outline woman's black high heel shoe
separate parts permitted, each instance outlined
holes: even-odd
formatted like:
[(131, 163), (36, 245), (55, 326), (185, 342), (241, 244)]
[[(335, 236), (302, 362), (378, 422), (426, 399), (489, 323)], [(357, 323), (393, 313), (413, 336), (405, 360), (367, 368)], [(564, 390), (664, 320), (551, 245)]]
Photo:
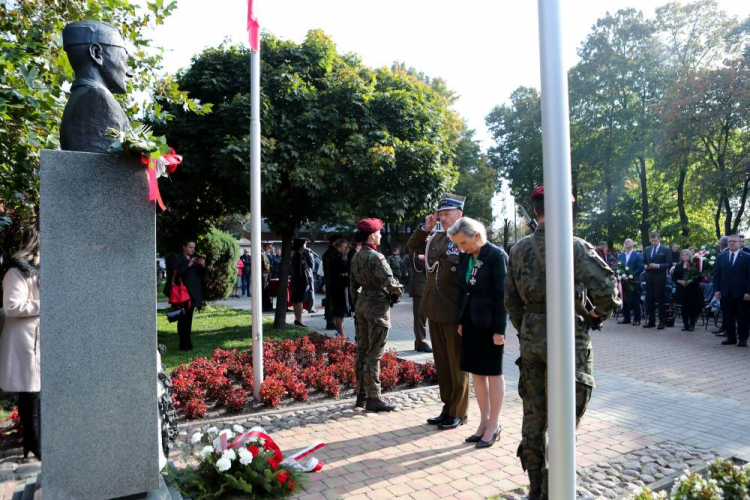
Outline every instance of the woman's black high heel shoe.
[(492, 446), (496, 441), (501, 431), (501, 426), (498, 426), (498, 427), (496, 431), (493, 435), (490, 441), (479, 440), (476, 445), (476, 448), (488, 448)]
[(471, 435), (465, 439), (465, 442), (470, 443), (477, 443), (481, 441), (481, 435)]

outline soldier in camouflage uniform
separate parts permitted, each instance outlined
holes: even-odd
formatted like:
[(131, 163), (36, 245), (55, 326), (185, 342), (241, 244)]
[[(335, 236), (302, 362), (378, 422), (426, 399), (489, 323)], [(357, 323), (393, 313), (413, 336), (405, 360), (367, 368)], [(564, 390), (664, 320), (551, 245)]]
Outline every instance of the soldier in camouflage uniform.
[(368, 411), (393, 411), (395, 406), (381, 400), (380, 361), (385, 348), (390, 321), (390, 308), (402, 294), (402, 287), (394, 277), (385, 257), (376, 250), (381, 238), (380, 230), (384, 224), (378, 219), (363, 219), (358, 223), (355, 240), (364, 242), (361, 250), (352, 257), (350, 271), (350, 290), (355, 311), (356, 339), (358, 351), (356, 365), (357, 387), (357, 400), (354, 408), (364, 408)]
[(392, 255), (388, 257), (387, 261), (392, 271), (394, 277), (401, 283), (403, 283), (404, 274), (404, 265), (403, 260), (400, 254), (400, 250), (397, 246), (393, 251)]
[[(518, 390), (523, 402), (522, 440), (517, 453), (530, 479), (529, 500), (548, 499), (546, 458), (547, 403), (546, 396), (547, 358), (546, 277), (545, 262), (544, 189), (542, 185), (533, 192), (534, 210), (540, 221), (535, 233), (522, 239), (512, 248), (505, 286), (505, 305), (512, 323), (519, 335), (521, 355), (517, 362), (520, 372)], [(576, 369), (576, 425), (581, 421), (594, 387), (592, 346), (588, 331), (591, 326), (608, 318), (619, 304), (613, 270), (597, 255), (593, 246), (584, 240), (574, 237), (574, 272), (576, 303), (575, 353)], [(589, 311), (585, 306), (587, 297), (595, 307)]]

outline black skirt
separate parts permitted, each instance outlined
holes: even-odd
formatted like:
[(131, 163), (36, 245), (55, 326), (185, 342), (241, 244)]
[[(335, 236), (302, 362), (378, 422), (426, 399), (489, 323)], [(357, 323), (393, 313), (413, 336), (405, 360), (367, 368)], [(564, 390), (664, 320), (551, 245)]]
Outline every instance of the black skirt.
[(469, 314), (465, 314), (461, 322), (462, 326), (460, 370), (478, 375), (491, 376), (503, 375), (502, 366), (504, 345), (495, 345), (493, 339), (494, 332), (490, 328), (476, 328), (471, 321)]

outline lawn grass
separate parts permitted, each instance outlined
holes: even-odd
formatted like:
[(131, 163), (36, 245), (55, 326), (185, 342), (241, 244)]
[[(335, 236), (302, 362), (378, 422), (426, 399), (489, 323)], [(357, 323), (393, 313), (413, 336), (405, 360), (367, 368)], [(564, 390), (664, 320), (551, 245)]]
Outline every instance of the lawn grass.
[[(209, 356), (218, 348), (230, 350), (235, 348), (240, 351), (249, 349), (252, 345), (251, 330), (251, 316), (249, 312), (222, 306), (206, 306), (205, 310), (195, 312), (193, 320), (192, 341), (194, 350), (190, 352), (183, 352), (179, 350), (179, 339), (177, 333), (177, 323), (169, 323), (166, 317), (166, 312), (162, 310), (157, 313), (157, 323), (158, 343), (166, 345), (167, 351), (162, 360), (169, 372), (182, 363), (190, 363), (194, 358)], [(263, 332), (264, 340), (284, 340), (297, 338), (308, 334), (311, 330), (288, 324), (283, 332), (273, 329), (273, 317), (264, 317), (264, 325)]]
[(165, 281), (167, 280), (157, 280), (156, 294), (157, 296), (157, 302), (168, 302), (168, 297), (163, 293), (164, 289)]

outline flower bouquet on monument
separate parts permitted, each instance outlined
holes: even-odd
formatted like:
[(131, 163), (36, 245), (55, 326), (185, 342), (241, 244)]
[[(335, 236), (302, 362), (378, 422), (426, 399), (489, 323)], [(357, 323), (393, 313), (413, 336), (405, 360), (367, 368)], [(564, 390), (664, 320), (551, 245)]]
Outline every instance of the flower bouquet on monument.
[(125, 131), (110, 128), (105, 131), (106, 136), (113, 139), (110, 149), (113, 153), (123, 153), (129, 156), (139, 157), (141, 162), (147, 169), (149, 181), (149, 196), (148, 201), (156, 201), (162, 210), (166, 210), (161, 198), (157, 181), (158, 177), (167, 177), (175, 171), (182, 162), (182, 157), (169, 147), (164, 136), (153, 136), (151, 128), (146, 125), (136, 123), (132, 129)]
[(633, 274), (633, 270), (629, 269), (622, 261), (618, 261), (615, 272), (618, 283), (618, 290), (620, 293), (620, 297), (628, 296), (638, 285)]
[(317, 443), (285, 459), (279, 447), (261, 427), (255, 427), (247, 431), (237, 424), (230, 429), (220, 430), (213, 426), (204, 434), (198, 432), (192, 436), (192, 454), (198, 461), (196, 466), (179, 470), (170, 464), (168, 473), (174, 480), (180, 490), (194, 500), (220, 499), (226, 495), (246, 494), (248, 498), (279, 498), (289, 496), (298, 491), (305, 479), (304, 472), (317, 472), (324, 465), (315, 458), (309, 458), (305, 464), (298, 462), (323, 446), (323, 443)]

